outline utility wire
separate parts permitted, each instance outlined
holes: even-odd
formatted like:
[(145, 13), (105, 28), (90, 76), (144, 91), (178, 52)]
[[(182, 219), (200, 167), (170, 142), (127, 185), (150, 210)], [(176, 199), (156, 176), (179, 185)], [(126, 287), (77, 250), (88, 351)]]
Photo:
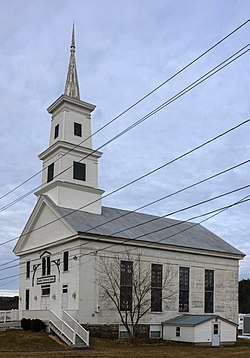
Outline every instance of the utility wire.
[[(103, 223), (90, 228), (84, 232), (87, 233), (107, 224), (111, 222), (115, 221), (139, 211), (140, 210), (150, 206), (168, 198), (192, 188), (217, 177), (235, 169), (250, 162), (250, 160), (247, 160), (224, 170), (205, 178), (187, 186), (174, 192), (157, 199), (137, 208), (132, 211), (125, 211), (125, 213), (121, 215), (110, 220), (106, 221)], [(7, 262), (0, 264), (0, 267), (4, 266), (11, 263), (19, 260), (18, 258)], [(11, 267), (6, 267), (8, 268), (0, 268), (0, 271), (4, 270)], [(79, 246), (76, 246), (72, 248), (76, 248)], [(66, 239), (70, 237), (68, 237), (63, 238)], [(4, 244), (3, 242), (0, 246)], [(195, 219), (196, 217), (192, 218)]]
[[(101, 127), (85, 139), (61, 156), (67, 155), (70, 152), (101, 131), (132, 109), (137, 105), (147, 98), (163, 86), (169, 82), (196, 62), (212, 50), (239, 30), (247, 24), (250, 20), (249, 18), (239, 26), (232, 31), (217, 42), (205, 51), (174, 74), (164, 81), (159, 85), (145, 95), (115, 117)], [(12, 189), (0, 197), (0, 200), (12, 193), (44, 171), (48, 167), (46, 167), (34, 174), (30, 177), (17, 186)]]
[[(196, 218), (204, 216), (209, 214), (210, 213), (216, 213), (218, 210), (220, 214), (221, 213), (228, 209), (240, 204), (250, 201), (250, 195), (246, 196), (246, 199), (242, 199), (238, 201), (235, 203), (222, 207), (223, 208), (213, 210), (204, 214), (199, 215), (192, 218), (188, 219), (188, 221), (179, 221), (179, 223), (171, 225), (174, 226), (181, 225), (185, 223), (189, 222), (189, 220), (193, 220)], [(123, 245), (126, 243), (130, 242), (130, 244), (134, 240), (138, 239), (138, 237), (135, 238), (122, 240), (121, 242), (117, 242), (108, 246), (80, 255), (80, 257), (88, 256), (92, 254), (96, 255), (98, 252), (107, 250), (115, 246)], [(166, 238), (153, 242), (146, 243), (149, 245), (149, 244), (153, 245), (170, 238), (177, 235), (183, 231), (179, 232), (171, 235)], [(165, 227), (159, 230), (160, 231), (168, 229), (170, 226), (169, 227)], [(192, 225), (188, 229), (183, 230), (186, 231), (189, 229), (192, 229)], [(144, 241), (143, 243), (145, 247), (146, 246), (147, 246)], [(201, 221), (201, 222), (206, 221), (210, 218), (206, 218), (208, 219), (206, 220)], [(195, 226), (200, 224), (201, 223), (196, 223)], [(215, 216), (216, 215), (212, 215), (211, 218)], [(153, 233), (154, 232), (150, 232), (149, 234)]]
[[(168, 229), (174, 226), (184, 225), (182, 224), (188, 223), (192, 220), (212, 214), (211, 216), (202, 220), (198, 223), (194, 223), (188, 227), (176, 233), (170, 235), (162, 239), (152, 242), (144, 243), (144, 247), (150, 245), (154, 245), (161, 242), (171, 238), (172, 237), (177, 236), (181, 233), (192, 229), (196, 226), (201, 224), (201, 223), (206, 221), (237, 205), (250, 201), (250, 195), (248, 195), (233, 203), (223, 207), (192, 217), (187, 220), (178, 222), (174, 224), (167, 227), (162, 228), (160, 231)], [(92, 255), (92, 254), (96, 254), (101, 251), (104, 251), (112, 247), (122, 245), (126, 243), (126, 242), (130, 242), (136, 240), (135, 238), (131, 239), (126, 239), (121, 242), (117, 242), (111, 245), (83, 254), (78, 257), (79, 258)], [(6, 279), (11, 279), (9, 278), (24, 276), (25, 272), (21, 273), (23, 274), (19, 274), (8, 276), (9, 277), (0, 278), (0, 281), (4, 281)], [(81, 244), (74, 248), (79, 248), (83, 245)], [(52, 254), (55, 255), (63, 251), (60, 251)], [(37, 261), (37, 259), (33, 259), (30, 261)], [(135, 250), (134, 248), (129, 251)], [(73, 261), (73, 258), (69, 259)], [(38, 268), (39, 271), (42, 268)], [(109, 235), (112, 237), (113, 234)], [(80, 266), (81, 263), (77, 264)], [(95, 241), (100, 241), (99, 239)], [(18, 266), (20, 265), (16, 265), (16, 267)], [(9, 282), (5, 284), (9, 284)]]
[[(168, 213), (161, 216), (152, 216), (152, 218), (143, 222), (118, 231), (114, 232), (108, 236), (112, 237), (123, 232), (140, 227), (141, 226), (147, 225), (153, 222), (158, 221), (165, 218), (184, 211), (189, 210), (196, 207), (229, 195), (248, 188), (250, 187), (250, 184), (244, 186), (224, 193), (202, 201), (185, 207)], [(164, 227), (164, 228), (157, 229), (148, 233), (139, 235), (125, 241), (137, 240), (146, 235), (150, 235), (163, 230), (168, 229), (168, 227)]]
[[(211, 143), (225, 135), (246, 124), (250, 122), (250, 118), (246, 120), (227, 130), (207, 141), (186, 152), (165, 164), (164, 165), (164, 167), (171, 164), (184, 157), (205, 146)], [(0, 246), (2, 246), (17, 239), (25, 236), (31, 233), (41, 229), (68, 216), (98, 201), (100, 199), (98, 199), (86, 204), (79, 208), (74, 210), (71, 212), (60, 217), (45, 224), (26, 233), (16, 237), (8, 240), (0, 244)], [(163, 166), (161, 166), (156, 169), (149, 172), (135, 179), (128, 183), (127, 183), (116, 189), (115, 189), (109, 193), (105, 194), (102, 198), (102, 199), (114, 194), (127, 187), (135, 183), (149, 175), (156, 172), (159, 168), (163, 167)]]
[[(250, 200), (250, 195), (247, 195), (241, 199), (236, 202), (223, 207), (218, 209), (215, 209), (204, 214), (199, 214), (201, 215), (194, 216), (182, 222), (178, 222), (167, 227), (166, 229), (176, 226), (191, 222), (192, 225), (183, 229), (183, 230), (177, 232), (155, 242), (151, 242), (145, 243), (145, 247), (146, 246), (154, 245), (155, 243), (159, 243), (163, 241), (165, 242), (167, 240), (182, 233), (194, 228), (196, 226), (200, 225), (200, 224), (209, 220), (216, 216), (233, 207), (239, 204), (244, 203)], [(197, 223), (192, 223), (191, 221), (201, 217), (208, 216), (206, 215), (210, 215), (210, 216), (202, 220)], [(132, 252), (133, 249), (128, 250)]]
[[(224, 68), (242, 56), (247, 53), (250, 49), (246, 48), (250, 46), (250, 43), (249, 43), (243, 47), (218, 65), (213, 68), (204, 75), (199, 78), (186, 87), (175, 95), (150, 112), (125, 129), (120, 132), (95, 150), (92, 150), (89, 154), (82, 158), (79, 162), (81, 162), (88, 157), (117, 139), (125, 134), (137, 126), (142, 123), (155, 114), (173, 102), (187, 93)], [(23, 199), (43, 186), (39, 184), (39, 186), (25, 194), (21, 197), (16, 199), (12, 202), (0, 208), (0, 213)], [(57, 174), (54, 178), (55, 179), (62, 174), (68, 170), (72, 167), (72, 165), (67, 168), (61, 172)]]
[(85, 232), (88, 232), (94, 230), (100, 227), (109, 223), (120, 219), (126, 216), (136, 212), (150, 206), (160, 202), (175, 195), (183, 192), (198, 185), (215, 178), (232, 170), (237, 168), (250, 162), (250, 160), (246, 160), (246, 161), (240, 163), (236, 165), (226, 169), (220, 172), (194, 183), (174, 192), (166, 195), (155, 200), (131, 211), (126, 212), (118, 217), (105, 222), (94, 227), (92, 227)]

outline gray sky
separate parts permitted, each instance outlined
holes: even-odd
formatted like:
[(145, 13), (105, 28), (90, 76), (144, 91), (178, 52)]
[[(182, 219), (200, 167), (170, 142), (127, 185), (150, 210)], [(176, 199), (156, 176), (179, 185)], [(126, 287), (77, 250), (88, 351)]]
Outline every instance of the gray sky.
[[(10, 1), (0, 0), (0, 64), (0, 121), (1, 125), (0, 146), (0, 197), (41, 169), (41, 163), (37, 157), (49, 145), (50, 116), (45, 109), (63, 93), (68, 65), (72, 24), (75, 20), (76, 38), (76, 57), (81, 99), (98, 106), (92, 116), (92, 129), (96, 130), (161, 83), (249, 18), (249, 0), (211, 0), (104, 0), (14, 0)], [(99, 185), (107, 193), (182, 154), (250, 117), (249, 86), (250, 62), (248, 53), (119, 139), (102, 149), (104, 154), (99, 163)], [(250, 124), (246, 124), (220, 139), (103, 201), (104, 205), (132, 210), (246, 160), (250, 159)], [(94, 147), (97, 147), (181, 90), (249, 42), (250, 23), (187, 70), (156, 92), (146, 100), (93, 138)], [(223, 193), (249, 184), (249, 163), (226, 174), (145, 209), (147, 213), (163, 215)], [(250, 238), (249, 202), (236, 206), (205, 222), (203, 225), (248, 255), (240, 264), (240, 278), (250, 278)], [(40, 184), (40, 175), (0, 201), (0, 242), (19, 236), (36, 202), (34, 193), (5, 210), (1, 208), (25, 194)], [(246, 189), (212, 202), (174, 215), (178, 219), (187, 219), (238, 201), (250, 193), (250, 189)], [(0, 265), (16, 258), (12, 252), (15, 240), (1, 247)], [(0, 290), (18, 289), (18, 278), (14, 277), (0, 281)], [(0, 271), (0, 279), (18, 274), (17, 267)]]

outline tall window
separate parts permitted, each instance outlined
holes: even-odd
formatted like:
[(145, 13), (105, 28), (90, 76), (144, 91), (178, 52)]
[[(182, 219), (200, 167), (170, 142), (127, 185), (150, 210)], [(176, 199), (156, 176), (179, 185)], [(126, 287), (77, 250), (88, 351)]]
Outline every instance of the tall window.
[(63, 269), (64, 273), (66, 271), (68, 271), (69, 265), (69, 251), (65, 251), (64, 253), (63, 251)]
[(213, 310), (214, 304), (214, 270), (205, 270), (205, 313), (213, 313), (214, 309)]
[(77, 162), (73, 162), (73, 178), (76, 179), (84, 181), (86, 180), (86, 165), (83, 163)]
[(45, 256), (47, 257), (43, 257), (42, 260), (42, 276), (50, 275), (51, 271), (51, 267), (50, 256)]
[(162, 310), (162, 265), (158, 264), (152, 264), (151, 269), (151, 311), (157, 312), (161, 312)]
[(82, 137), (82, 125), (79, 123), (74, 122), (74, 135), (77, 136)]
[(26, 277), (27, 279), (30, 278), (30, 261), (27, 261), (26, 264)]
[(59, 125), (58, 123), (55, 127), (54, 132), (54, 139), (56, 139), (58, 137), (59, 133)]
[(132, 290), (133, 270), (133, 262), (129, 261), (121, 261), (120, 268), (120, 310), (125, 311), (131, 311), (132, 309)]
[(180, 267), (179, 272), (179, 312), (189, 312), (189, 268), (185, 267)]
[(49, 182), (53, 180), (54, 176), (54, 163), (53, 163), (48, 166), (47, 177), (47, 182)]

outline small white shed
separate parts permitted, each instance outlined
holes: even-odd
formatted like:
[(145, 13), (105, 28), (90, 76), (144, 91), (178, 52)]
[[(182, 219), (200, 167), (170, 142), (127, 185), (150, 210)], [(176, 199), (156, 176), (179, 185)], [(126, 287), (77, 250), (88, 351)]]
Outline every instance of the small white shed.
[(178, 316), (162, 323), (163, 327), (163, 339), (167, 340), (183, 342), (188, 342), (193, 343), (199, 345), (209, 345), (214, 346), (227, 345), (231, 345), (236, 342), (237, 332), (237, 324), (234, 323), (217, 315), (206, 315), (208, 314), (201, 315), (183, 314), (185, 315)]

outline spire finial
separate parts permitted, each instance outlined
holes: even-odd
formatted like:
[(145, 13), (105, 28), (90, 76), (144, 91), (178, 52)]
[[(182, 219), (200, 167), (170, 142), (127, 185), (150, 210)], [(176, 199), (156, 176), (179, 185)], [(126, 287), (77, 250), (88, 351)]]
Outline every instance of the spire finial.
[(73, 21), (72, 35), (71, 45), (71, 49), (74, 48), (75, 50), (75, 38), (74, 27), (74, 23)]
[(78, 82), (76, 66), (75, 53), (75, 37), (74, 28), (74, 24), (73, 22), (72, 35), (70, 50), (70, 58), (66, 82), (64, 94), (67, 96), (72, 97), (78, 99), (80, 99), (80, 95)]

